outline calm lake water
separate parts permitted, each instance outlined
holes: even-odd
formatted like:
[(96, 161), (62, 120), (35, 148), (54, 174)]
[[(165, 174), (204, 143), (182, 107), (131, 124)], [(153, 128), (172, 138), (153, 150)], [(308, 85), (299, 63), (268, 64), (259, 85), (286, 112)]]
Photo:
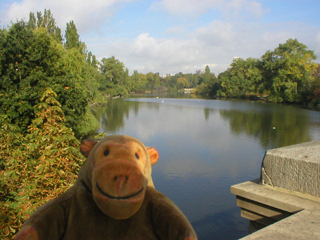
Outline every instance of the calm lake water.
[(136, 137), (146, 145), (155, 147), (159, 151), (160, 157), (158, 162), (153, 168), (153, 179), (156, 189), (163, 193), (175, 202), (186, 215), (194, 227), (200, 240), (225, 239), (238, 239), (248, 234), (249, 221), (240, 217), (240, 208), (236, 207), (235, 196), (230, 193), (230, 186), (235, 184), (254, 179), (259, 178), (261, 161), (266, 150), (303, 142), (320, 139), (320, 112), (303, 109), (292, 106), (251, 101), (165, 98), (129, 98), (110, 101), (107, 106), (99, 108), (96, 115), (100, 116), (101, 128), (98, 132), (105, 132), (109, 135), (114, 134), (124, 134)]

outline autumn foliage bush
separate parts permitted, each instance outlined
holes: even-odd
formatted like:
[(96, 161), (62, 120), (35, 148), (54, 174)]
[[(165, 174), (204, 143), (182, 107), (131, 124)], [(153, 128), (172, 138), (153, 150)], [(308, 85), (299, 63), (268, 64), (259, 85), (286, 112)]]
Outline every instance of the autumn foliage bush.
[(47, 88), (40, 99), (40, 103), (35, 106), (36, 115), (28, 129), (28, 134), (22, 134), (18, 127), (7, 123), (5, 116), (0, 116), (0, 185), (1, 189), (0, 198), (0, 239), (11, 239), (24, 222), (38, 207), (51, 199), (56, 197), (62, 193), (74, 183), (81, 165), (84, 159), (81, 155), (78, 147), (80, 142), (75, 138), (71, 129), (65, 126), (65, 118), (60, 103), (56, 100), (57, 95), (51, 88)]

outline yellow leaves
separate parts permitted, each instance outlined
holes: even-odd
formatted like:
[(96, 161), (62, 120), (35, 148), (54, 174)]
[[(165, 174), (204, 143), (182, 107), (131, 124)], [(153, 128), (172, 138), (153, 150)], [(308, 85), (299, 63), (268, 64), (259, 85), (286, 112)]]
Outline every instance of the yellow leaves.
[(46, 99), (50, 97), (55, 97), (56, 99), (57, 95), (50, 87), (47, 87), (45, 91), (40, 99), (40, 101), (44, 101), (44, 99)]
[(54, 146), (50, 145), (46, 147), (45, 146), (45, 150), (49, 150), (53, 148), (52, 147)]
[[(59, 195), (71, 186), (76, 179), (80, 166), (83, 160), (78, 148), (79, 144), (78, 140), (74, 137), (71, 130), (64, 125), (64, 118), (63, 114), (59, 115), (52, 114), (46, 115), (45, 113), (50, 112), (59, 113), (57, 106), (46, 106), (42, 105), (33, 124), (28, 128), (30, 133), (25, 136), (12, 133), (13, 129), (10, 125), (3, 124), (0, 128), (0, 142), (1, 150), (5, 155), (7, 159), (4, 163), (4, 167), (5, 171), (0, 172), (1, 178), (5, 180), (6, 185), (1, 185), (3, 192), (11, 195), (4, 195), (4, 198), (10, 200), (10, 204), (5, 204), (3, 200), (0, 206), (2, 214), (0, 217), (0, 236), (12, 236), (33, 211), (45, 202)], [(42, 98), (45, 102), (48, 99)], [(11, 229), (8, 227), (1, 226), (11, 226)]]
[(3, 193), (0, 206), (0, 238), (6, 234), (12, 237), (17, 230), (33, 211), (41, 205), (51, 199), (59, 195), (67, 189), (75, 182), (80, 166), (84, 160), (78, 149), (79, 141), (75, 138), (71, 129), (65, 126), (65, 119), (59, 103), (56, 99), (55, 94), (49, 87), (44, 93), (41, 99), (42, 102), (36, 106), (36, 117), (30, 126), (28, 126), (29, 133), (25, 135), (19, 134), (14, 126), (5, 123), (5, 118), (0, 117), (1, 121), (0, 128), (0, 151), (5, 157), (2, 162), (4, 169), (0, 171), (0, 177), (1, 189)]

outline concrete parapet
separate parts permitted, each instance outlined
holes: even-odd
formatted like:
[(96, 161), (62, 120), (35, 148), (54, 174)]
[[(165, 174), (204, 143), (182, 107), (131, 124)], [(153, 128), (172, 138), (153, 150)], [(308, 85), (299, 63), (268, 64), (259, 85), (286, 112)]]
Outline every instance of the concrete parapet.
[(263, 239), (276, 239), (320, 239), (320, 198), (309, 196), (311, 195), (290, 191), (283, 189), (260, 184), (258, 179), (256, 180), (250, 181), (238, 184), (231, 187), (231, 192), (237, 196), (237, 206), (241, 207), (241, 216), (258, 223), (266, 227), (243, 238), (243, 240)]
[(320, 197), (320, 140), (280, 148), (268, 150), (263, 160), (261, 171), (261, 178), (262, 184), (266, 184), (272, 186), (309, 194), (313, 196)]
[(259, 239), (320, 239), (320, 140), (271, 150), (267, 151), (263, 160), (261, 170), (261, 178), (231, 186), (231, 193), (236, 194), (237, 206), (241, 207), (241, 216), (251, 220), (251, 223), (258, 224), (262, 229), (242, 238), (246, 240)]

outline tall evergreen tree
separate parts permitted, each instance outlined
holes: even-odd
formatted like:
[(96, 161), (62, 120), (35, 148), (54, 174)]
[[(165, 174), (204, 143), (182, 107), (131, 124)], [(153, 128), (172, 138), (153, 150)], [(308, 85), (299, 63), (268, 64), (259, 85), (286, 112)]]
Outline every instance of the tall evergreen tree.
[(35, 16), (33, 12), (30, 12), (29, 16), (28, 27), (30, 29), (36, 29), (37, 27), (37, 21)]
[(43, 16), (41, 12), (37, 12), (37, 17), (34, 16), (36, 15), (32, 12), (30, 12), (29, 16), (29, 20), (27, 25), (29, 29), (33, 29), (33, 30), (41, 27), (46, 28), (48, 33), (56, 39), (56, 41), (61, 42), (62, 42), (62, 40), (61, 29), (57, 26), (54, 18), (53, 15), (50, 10), (46, 10), (45, 8), (44, 14)]
[(86, 54), (86, 47), (84, 43), (80, 41), (80, 37), (77, 30), (76, 26), (73, 20), (66, 24), (65, 39), (65, 43), (64, 45), (66, 49), (70, 49), (73, 48), (79, 49), (79, 50), (82, 54)]

